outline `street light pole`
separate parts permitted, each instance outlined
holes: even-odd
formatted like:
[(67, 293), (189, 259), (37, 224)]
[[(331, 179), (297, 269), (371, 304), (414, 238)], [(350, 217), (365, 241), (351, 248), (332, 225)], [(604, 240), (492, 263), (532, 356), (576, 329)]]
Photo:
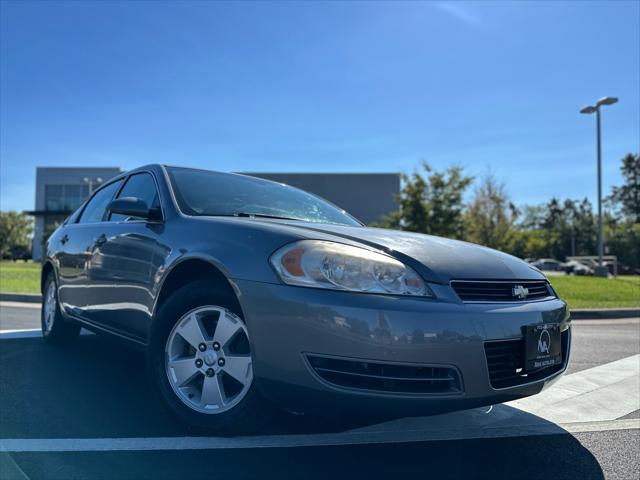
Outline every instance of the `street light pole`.
[(615, 97), (604, 97), (597, 101), (595, 106), (589, 106), (583, 107), (579, 112), (583, 114), (589, 114), (596, 113), (596, 139), (597, 161), (597, 184), (598, 206), (598, 266), (593, 273), (597, 276), (608, 277), (608, 270), (603, 264), (603, 231), (602, 208), (602, 183), (601, 150), (601, 107), (604, 105), (610, 105), (615, 104), (619, 99)]
[[(83, 178), (84, 183), (88, 184), (89, 194), (89, 196), (91, 196), (93, 192), (94, 188), (94, 184), (96, 187), (100, 186), (102, 182), (102, 178), (98, 177), (94, 179), (87, 177)], [(95, 185), (94, 183), (95, 180)]]
[(597, 184), (598, 206), (598, 265), (601, 270), (603, 266), (603, 233), (602, 210), (602, 195), (601, 152), (601, 118), (600, 109), (598, 105), (596, 112), (596, 123), (597, 163)]
[(91, 196), (93, 189), (93, 180), (90, 178), (86, 177), (82, 179), (84, 183), (88, 184), (89, 196)]

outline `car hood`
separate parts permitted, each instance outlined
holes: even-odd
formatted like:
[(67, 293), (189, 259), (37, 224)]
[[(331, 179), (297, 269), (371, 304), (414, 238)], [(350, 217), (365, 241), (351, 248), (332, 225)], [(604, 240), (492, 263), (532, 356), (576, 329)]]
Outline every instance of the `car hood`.
[(305, 237), (326, 239), (326, 234), (338, 241), (342, 240), (346, 243), (363, 244), (370, 247), (382, 250), (418, 271), (425, 279), (440, 283), (447, 283), (454, 279), (535, 280), (540, 280), (545, 278), (541, 272), (522, 260), (496, 250), (465, 242), (416, 233), (376, 228), (343, 226), (312, 223), (290, 222), (282, 222), (296, 230)]

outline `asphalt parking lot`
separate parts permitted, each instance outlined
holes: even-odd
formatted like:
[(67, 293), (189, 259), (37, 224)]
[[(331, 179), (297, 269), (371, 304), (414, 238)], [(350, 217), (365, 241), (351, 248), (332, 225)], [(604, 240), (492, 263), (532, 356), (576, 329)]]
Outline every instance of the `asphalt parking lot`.
[(92, 335), (83, 335), (76, 344), (65, 349), (46, 346), (38, 336), (39, 310), (33, 306), (5, 303), (0, 305), (0, 475), (1, 479), (48, 478), (184, 478), (198, 476), (213, 478), (354, 478), (415, 475), (425, 478), (469, 477), (474, 478), (640, 478), (640, 319), (579, 321), (574, 323), (571, 362), (566, 377), (541, 395), (510, 404), (431, 417), (398, 420), (376, 425), (335, 424), (303, 416), (276, 414), (262, 431), (212, 437), (181, 425), (148, 390), (143, 355)]

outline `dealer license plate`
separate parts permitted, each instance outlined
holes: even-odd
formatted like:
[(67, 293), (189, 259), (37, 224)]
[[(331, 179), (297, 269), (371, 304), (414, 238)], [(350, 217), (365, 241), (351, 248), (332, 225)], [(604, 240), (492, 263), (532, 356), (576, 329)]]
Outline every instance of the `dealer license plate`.
[(541, 325), (531, 325), (523, 327), (525, 340), (525, 370), (530, 371), (562, 363), (561, 341), (560, 326), (557, 324), (543, 324)]

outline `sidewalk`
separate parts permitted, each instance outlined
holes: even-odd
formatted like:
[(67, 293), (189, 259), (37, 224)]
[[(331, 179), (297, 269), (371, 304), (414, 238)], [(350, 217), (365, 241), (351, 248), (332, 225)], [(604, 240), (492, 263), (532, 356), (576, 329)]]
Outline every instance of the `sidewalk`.
[(0, 292), (0, 301), (6, 301), (28, 303), (42, 303), (42, 298), (41, 294), (21, 293), (6, 293)]
[(640, 317), (640, 308), (612, 308), (608, 309), (571, 309), (571, 318), (578, 320), (603, 319), (635, 318)]

